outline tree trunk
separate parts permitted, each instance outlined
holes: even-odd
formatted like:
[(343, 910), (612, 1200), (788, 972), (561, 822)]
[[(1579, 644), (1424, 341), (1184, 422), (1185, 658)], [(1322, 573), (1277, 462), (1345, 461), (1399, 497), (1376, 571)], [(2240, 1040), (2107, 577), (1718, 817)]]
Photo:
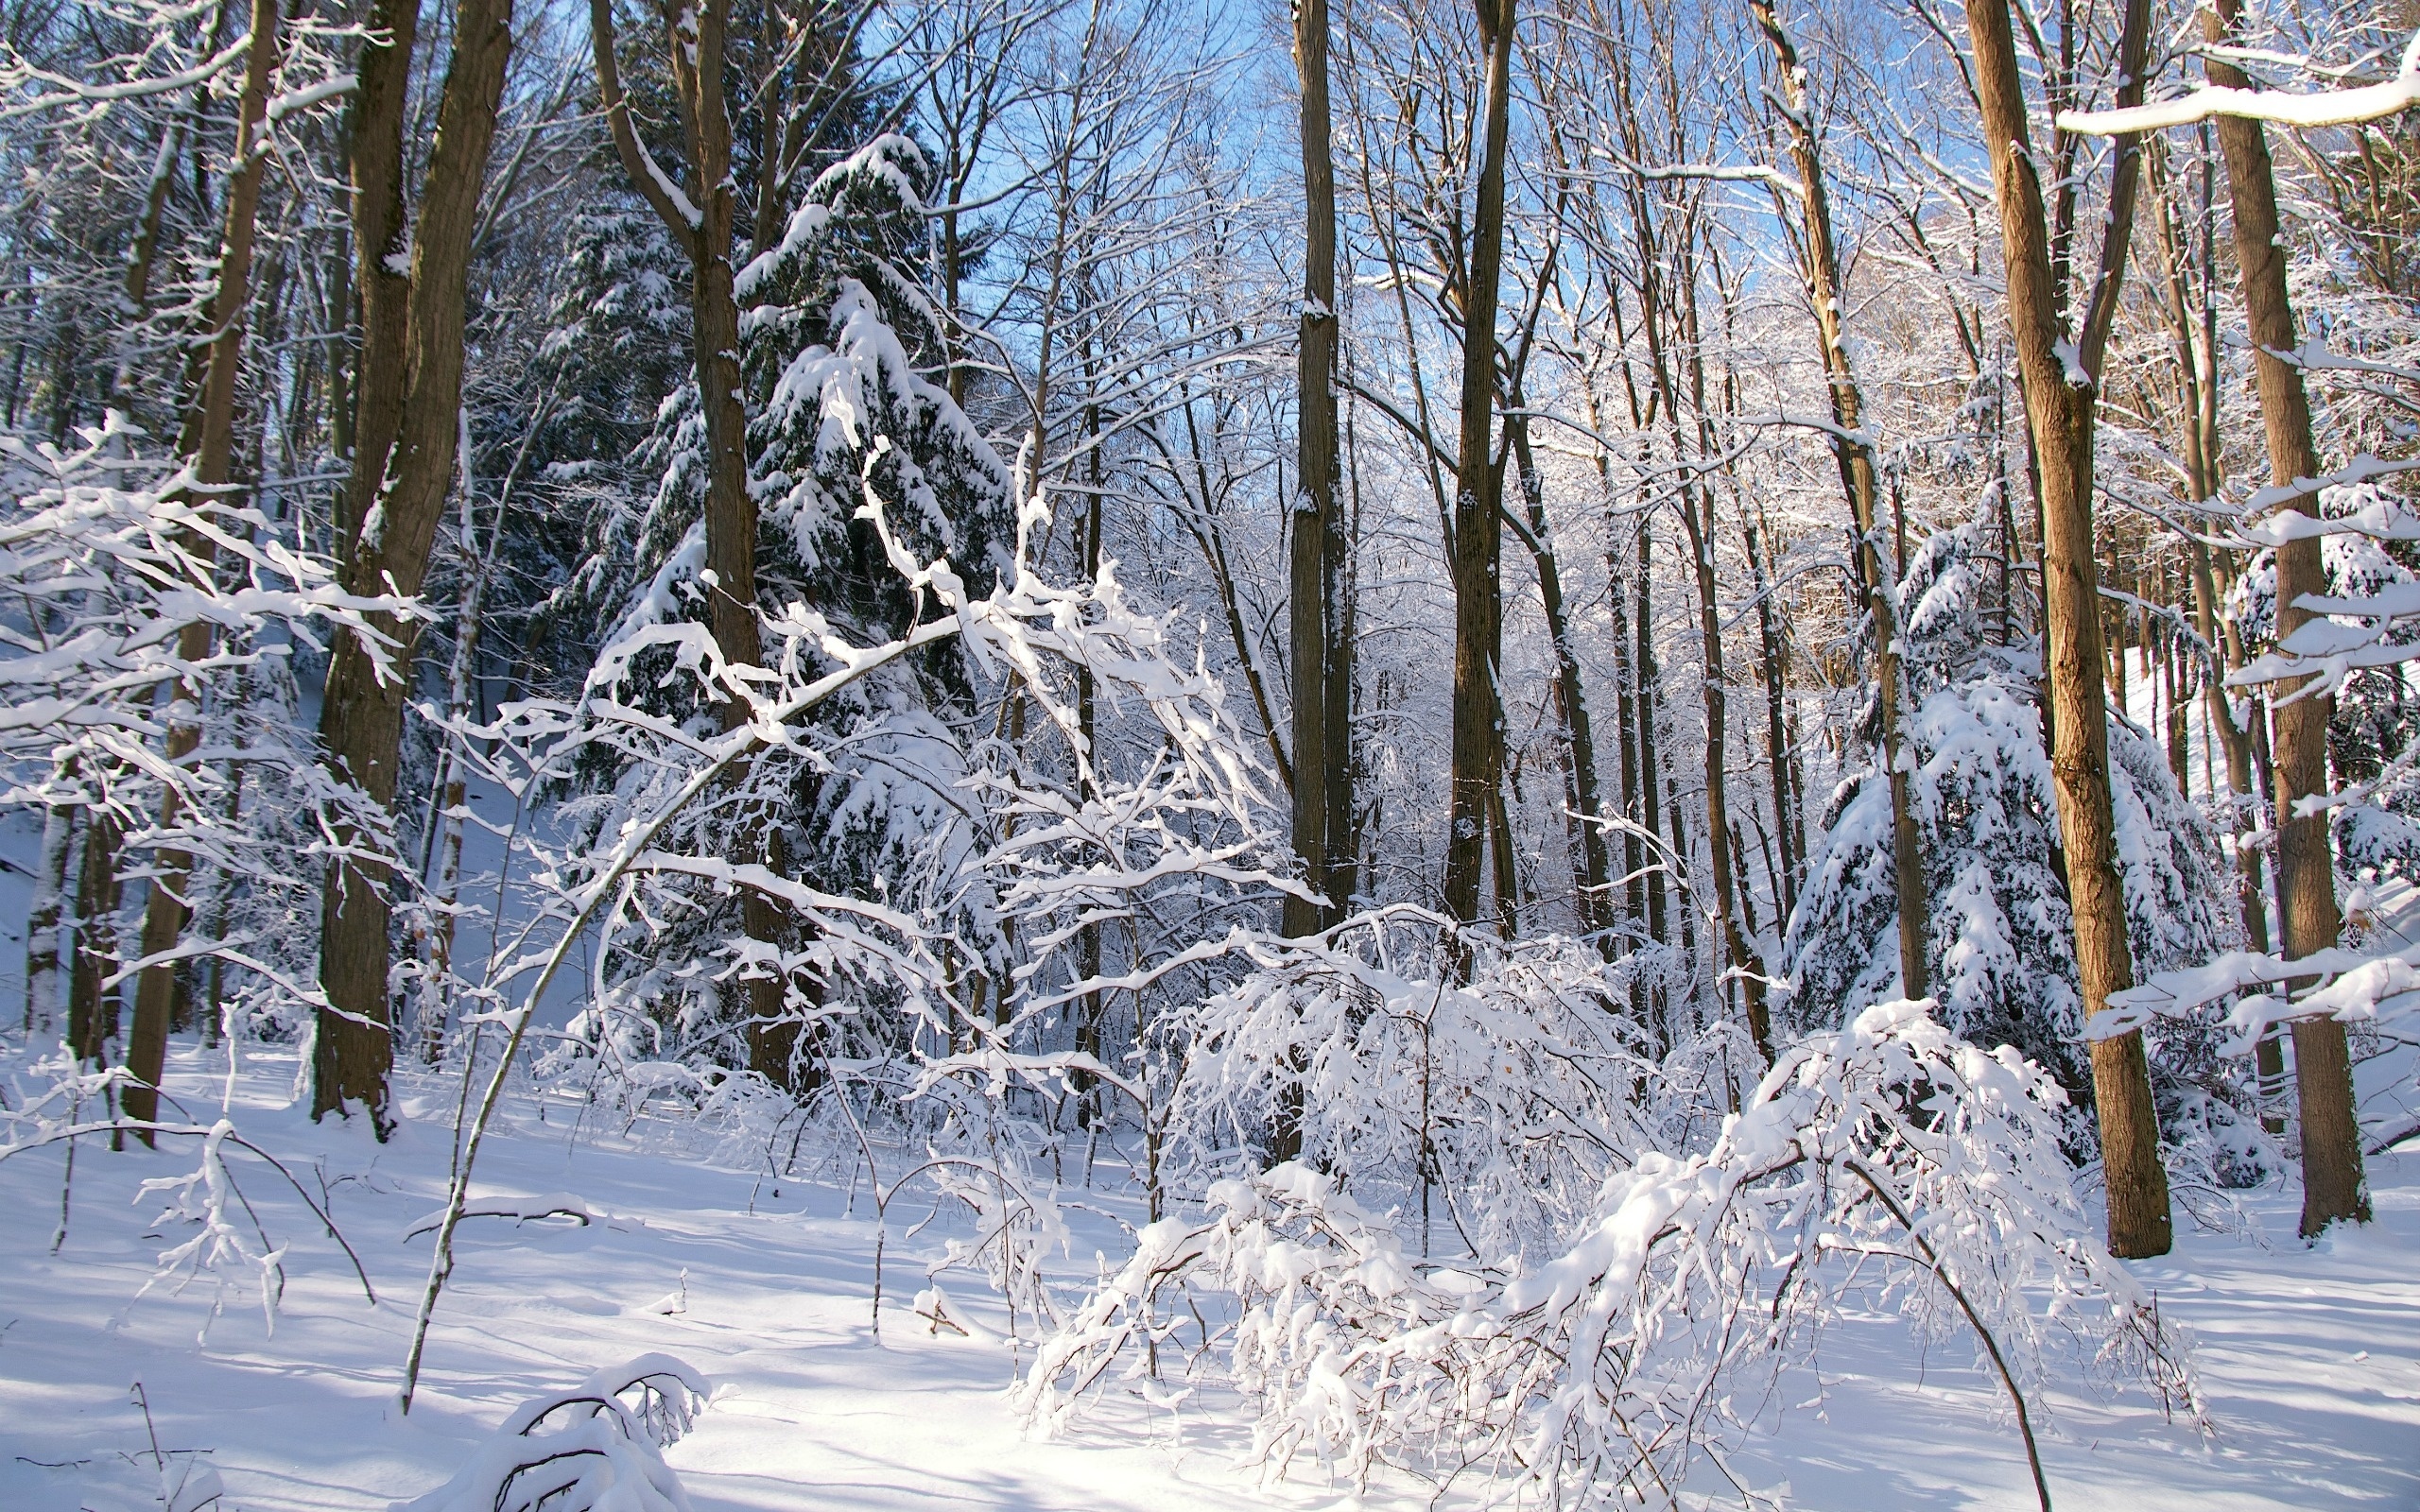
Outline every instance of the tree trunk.
[[(2109, 994), (2132, 986), (2132, 967), (2112, 809), (2092, 490), (2097, 372), (2122, 271), (2132, 204), (2123, 181), (2140, 157), (2123, 142), (2102, 263), (2081, 343), (2067, 343), (2062, 332), (2040, 184), (2033, 164), (2022, 88), (2006, 0), (1968, 0), (1966, 9), (2001, 222), (2010, 317), (2042, 479), (2055, 788), (2087, 1022), (2105, 1010)], [(2173, 1244), (2169, 1197), (2141, 1036), (2133, 1032), (2092, 1041), (2094, 1086), (2107, 1195), (2109, 1248), (2127, 1259), (2166, 1253)], [(2147, 3), (2130, 0), (2121, 70), (2131, 75), (2118, 96), (2139, 98)]]
[(117, 993), (102, 985), (117, 964), (115, 916), (119, 901), (117, 871), (119, 828), (116, 820), (105, 807), (95, 807), (87, 817), (77, 898), (66, 1045), (83, 1070), (97, 1070), (107, 1063), (109, 1041), (117, 1035)]
[[(1727, 798), (1727, 688), (1720, 638), (1720, 615), (1713, 557), (1714, 501), (1712, 489), (1703, 483), (1685, 492), (1680, 507), (1695, 565), (1703, 660), (1703, 710), (1706, 728), (1704, 769), (1709, 862), (1714, 880), (1715, 924), (1743, 993), (1749, 1030), (1760, 1057), (1770, 1065), (1772, 1054), (1763, 962), (1751, 947), (1742, 929), (1735, 889), (1735, 871)], [(1693, 507), (1687, 495), (1693, 491), (1699, 502)]]
[(1834, 449), (1853, 519), (1858, 576), (1872, 628), (1883, 764), (1889, 784), (1902, 993), (1910, 999), (1928, 996), (1929, 914), (1918, 830), (1912, 813), (1912, 776), (1907, 760), (1902, 709), (1908, 691), (1899, 655), (1895, 576), (1886, 576), (1876, 544), (1877, 517), (1875, 460), (1871, 442), (1863, 438), (1862, 394), (1853, 371), (1843, 327), (1844, 299), (1825, 179), (1810, 116), (1805, 74), (1792, 42), (1769, 0), (1751, 0), (1751, 9), (1772, 48), (1789, 109), (1785, 112), (1798, 170), (1804, 237), (1802, 273), (1813, 311), (1836, 426)]
[[(1654, 649), (1652, 609), (1651, 530), (1648, 514), (1639, 514), (1636, 534), (1636, 598), (1634, 614), (1636, 740), (1642, 801), (1638, 821), (1643, 832), (1642, 841), (1660, 838), (1662, 828), (1660, 788), (1663, 769), (1656, 738), (1660, 671)], [(1670, 943), (1667, 885), (1669, 864), (1650, 855), (1643, 857), (1649, 937), (1660, 945)], [(1654, 995), (1659, 1011), (1664, 1002), (1660, 987)]]
[[(709, 3), (683, 12), (684, 28), (667, 50), (689, 163), (687, 196), (680, 199), (636, 134), (619, 82), (610, 0), (590, 0), (592, 44), (604, 112), (624, 171), (685, 252), (691, 266), (693, 356), (707, 444), (707, 491), (704, 509), (709, 628), (726, 666), (757, 667), (763, 656), (754, 579), (758, 513), (747, 487), (746, 412), (739, 361), (741, 339), (731, 256), (736, 206), (732, 125), (723, 82), (728, 5)], [(800, 1026), (785, 1021), (785, 983), (770, 974), (747, 980), (750, 1068), (778, 1086), (790, 1087)], [(752, 941), (777, 943), (782, 931), (782, 909), (752, 887), (741, 894), (742, 927)], [(773, 853), (742, 833), (730, 859), (742, 864), (767, 860)], [(720, 704), (725, 729), (735, 729), (749, 717), (746, 700), (731, 696)]]
[(1773, 599), (1777, 587), (1764, 553), (1772, 533), (1769, 521), (1760, 532), (1761, 504), (1753, 515), (1741, 501), (1743, 545), (1750, 562), (1758, 612), (1758, 666), (1766, 696), (1766, 739), (1773, 812), (1780, 850), (1778, 862), (1768, 854), (1769, 874), (1777, 909), (1776, 934), (1784, 934), (1796, 907), (1799, 859), (1792, 849), (1790, 765), (1794, 758), (1787, 729), (1787, 651), (1780, 635)]
[[(236, 167), (228, 183), (217, 283), (209, 307), (218, 329), (210, 346), (198, 447), (193, 459), (194, 490), (207, 500), (230, 482), (235, 403), (250, 296), (251, 268), (266, 156), (254, 150), (268, 109), (270, 80), (280, 60), (282, 13), (278, 0), (253, 0), (246, 74), (238, 107)], [(139, 971), (127, 1060), (130, 1080), (121, 1102), (127, 1117), (137, 1122), (154, 1122), (179, 973), (173, 962), (160, 962)], [(175, 950), (188, 921), (189, 854), (163, 844), (155, 852), (139, 949), (146, 959)], [(201, 689), (181, 677), (172, 692), (164, 755), (171, 767), (185, 765), (200, 742)], [(191, 666), (208, 658), (214, 632), (208, 621), (197, 620), (179, 629), (179, 659)], [(180, 790), (172, 781), (164, 786), (158, 826), (163, 836), (172, 833), (180, 818)], [(216, 558), (210, 538), (195, 532), (184, 542), (205, 573)], [(137, 1134), (147, 1145), (154, 1141), (148, 1130)]]
[[(2281, 355), (2297, 348), (2271, 162), (2263, 129), (2257, 121), (2221, 115), (2216, 124), (2234, 211), (2235, 241), (2273, 485), (2290, 489), (2321, 475), (2301, 369)], [(2285, 956), (2292, 960), (2336, 945), (2341, 922), (2335, 893), (2327, 814), (2296, 816), (2295, 802), (2327, 791), (2326, 733), (2334, 698), (2324, 696), (2291, 698), (2303, 679), (2288, 681), (2273, 708), (2279, 894)], [(2343, 1218), (2366, 1224), (2370, 1216), (2344, 1026), (2333, 1018), (2314, 1018), (2292, 1023), (2305, 1192), (2300, 1231), (2308, 1238)], [(2320, 541), (2308, 536), (2276, 548), (2276, 637), (2281, 642), (2315, 616), (2298, 606), (2303, 595), (2328, 593)], [(2205, 33), (2213, 44), (2230, 43), (2240, 21), (2240, 0), (2217, 0), (2217, 11), (2204, 13)], [(2251, 82), (2235, 65), (2205, 55), (2204, 67), (2211, 84), (2245, 90)]]
[(57, 1023), (60, 1009), (60, 935), (69, 863), (78, 810), (69, 803), (48, 805), (28, 916), (26, 942), (26, 995), (24, 1028), (28, 1039)]
[[(411, 249), (400, 408), (380, 478), (350, 551), (345, 580), (355, 593), (418, 593), (455, 469), (465, 359), (464, 329), (468, 262), (511, 43), (512, 0), (460, 0), (455, 16), (453, 57), (440, 99), (437, 134)], [(355, 854), (332, 865), (323, 895), (320, 981), (333, 1007), (320, 1013), (313, 1064), (313, 1116), (362, 1108), (382, 1138), (390, 1125), (388, 1079), (394, 1054), (389, 986), (390, 910), (383, 885), (390, 865), (371, 854), (382, 841), (370, 830), (343, 825), (338, 833)], [(331, 659), (320, 724), (323, 750), (337, 779), (358, 786), (380, 810), (392, 810), (399, 766), (404, 705), (417, 627), (382, 613), (372, 623), (397, 642), (394, 664), (383, 680), (360, 639), (341, 637)], [(356, 478), (371, 478), (359, 460), (378, 446), (372, 424), (382, 424), (369, 350), (373, 291), (391, 266), (372, 254), (379, 223), (355, 226), (362, 251), (365, 345), (357, 424)]]
[(1479, 167), (1473, 241), (1461, 308), (1463, 343), (1457, 486), (1452, 548), (1456, 610), (1449, 830), (1443, 892), (1446, 912), (1463, 924), (1477, 921), (1490, 809), (1496, 802), (1502, 755), (1495, 680), (1501, 653), (1499, 472), (1493, 460), (1495, 328), (1502, 253), (1513, 0), (1475, 0), (1480, 41), (1487, 56), (1484, 141)]
[(340, 566), (350, 570), (363, 518), (380, 490), (405, 401), (406, 326), (411, 287), (409, 231), (405, 203), (403, 153), (410, 77), (420, 7), (419, 0), (372, 0), (371, 35), (364, 41), (348, 123), (355, 284), (360, 318), (359, 350), (351, 411), (352, 454), (347, 484), (338, 497), (334, 534)]
[[(1090, 479), (1086, 510), (1080, 525), (1080, 565), (1084, 582), (1098, 581), (1102, 533), (1102, 499), (1106, 482), (1101, 409), (1095, 403), (1085, 407)], [(1074, 1040), (1077, 1053), (1098, 1059), (1102, 1052), (1103, 993), (1092, 989), (1078, 1000)], [(1090, 662), (1079, 663), (1077, 681), (1078, 722), (1086, 762), (1098, 763), (1096, 675)], [(1103, 928), (1098, 919), (1088, 919), (1078, 927), (1078, 972), (1084, 981), (1098, 979), (1103, 970)], [(1089, 1129), (1096, 1124), (1098, 1077), (1086, 1070), (1071, 1073), (1067, 1083), (1078, 1095), (1078, 1125)], [(1088, 335), (1084, 344), (1085, 382), (1098, 394), (1101, 377), (1096, 362), (1094, 344)], [(1303, 694), (1298, 682), (1296, 693), (1298, 706)]]
[[(182, 112), (164, 129), (128, 268), (125, 285), (126, 302), (131, 317), (128, 333), (136, 329), (148, 312), (148, 291), (157, 258), (164, 208), (175, 180), (175, 173), (189, 116)], [(111, 387), (112, 395), (124, 395), (132, 383), (131, 361), (134, 353), (123, 345)]]
[[(1527, 417), (1516, 413), (1507, 419), (1507, 430), (1527, 508), (1525, 541), (1532, 556), (1555, 661), (1554, 701), (1563, 725), (1567, 753), (1569, 848), (1576, 891), (1575, 911), (1581, 932), (1592, 937), (1606, 959), (1612, 960), (1610, 855), (1601, 819), (1602, 806), (1593, 727), (1584, 694), (1576, 644), (1564, 597), (1558, 561), (1544, 504), (1543, 481), (1532, 455)], [(1517, 394), (1510, 406), (1514, 412), (1526, 407)]]
[(1342, 919), (1353, 886), (1350, 696), (1352, 649), (1344, 638), (1346, 531), (1339, 487), (1337, 212), (1331, 132), (1327, 0), (1299, 0), (1293, 14), (1295, 55), (1301, 85), (1301, 141), (1305, 194), (1305, 260), (1298, 356), (1298, 491), (1291, 503), (1289, 638), (1292, 681), (1292, 839), (1308, 887), (1328, 899), (1324, 907), (1288, 895), (1283, 905), (1283, 928), (1290, 937), (1315, 934)]

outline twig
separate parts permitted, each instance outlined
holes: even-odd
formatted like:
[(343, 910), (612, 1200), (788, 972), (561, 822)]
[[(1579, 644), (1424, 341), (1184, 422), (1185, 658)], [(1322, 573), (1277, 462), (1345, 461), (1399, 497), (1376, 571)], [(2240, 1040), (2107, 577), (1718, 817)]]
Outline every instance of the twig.
[[(87, 1125), (73, 1125), (21, 1143), (0, 1148), (0, 1161), (15, 1154), (64, 1141), (68, 1145), (71, 1171), (76, 1140), (81, 1136), (107, 1130), (118, 1135), (130, 1131), (153, 1135), (205, 1137), (214, 1132), (212, 1127), (165, 1125), (158, 1122), (114, 1117), (109, 1120)], [(378, 1299), (358, 1255), (335, 1225), (329, 1212), (314, 1200), (293, 1173), (281, 1161), (231, 1128), (222, 1137), (224, 1143), (234, 1144), (267, 1162), (285, 1179), (320, 1221), (328, 1236), (338, 1244), (352, 1263), (370, 1304), (376, 1307)], [(64, 1206), (60, 1242), (64, 1242)]]
[[(623, 844), (619, 854), (590, 886), (589, 895), (569, 919), (522, 1004), (461, 1149), (415, 1324), (399, 1400), (400, 1411), (408, 1415), (434, 1309), (453, 1265), (453, 1238), (465, 1206), (475, 1158), (503, 1091), (510, 1068), (544, 993), (599, 907), (620, 889), (626, 876), (649, 851), (657, 838), (694, 799), (717, 782), (729, 766), (769, 743), (759, 727), (734, 730), (721, 750), (673, 795), (661, 811)], [(958, 620), (929, 622), (808, 686), (798, 695), (760, 715), (762, 722), (780, 724), (807, 711), (842, 688), (922, 644), (957, 631)]]
[(1983, 1344), (1995, 1368), (2013, 1403), (2028, 1457), (2041, 1512), (2052, 1512), (2051, 1501), (2026, 1402), (1995, 1338), (1896, 1197), (1866, 1169), (1862, 1161), (1851, 1157), (1841, 1162), (1845, 1168), (1861, 1179), (1908, 1234), (1927, 1265), (1946, 1288)]

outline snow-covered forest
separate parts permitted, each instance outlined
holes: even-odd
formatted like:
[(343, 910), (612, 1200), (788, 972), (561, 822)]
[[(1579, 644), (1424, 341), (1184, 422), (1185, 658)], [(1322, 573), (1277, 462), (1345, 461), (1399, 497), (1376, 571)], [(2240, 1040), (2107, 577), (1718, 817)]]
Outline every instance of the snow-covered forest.
[(5, 0), (0, 40), (0, 1503), (9, 1507), (584, 1512), (727, 1508), (2321, 1507), (2420, 1499), (2420, 6), (2322, 0)]

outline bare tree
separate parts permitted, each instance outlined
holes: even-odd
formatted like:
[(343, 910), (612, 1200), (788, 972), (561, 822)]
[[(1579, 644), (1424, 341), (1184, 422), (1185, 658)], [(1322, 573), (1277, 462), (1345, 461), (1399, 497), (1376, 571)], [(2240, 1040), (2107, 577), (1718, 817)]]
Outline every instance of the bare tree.
[[(1975, 79), (1999, 207), (2010, 314), (2040, 475), (2056, 794), (2087, 1024), (2133, 977), (2110, 784), (2103, 654), (2093, 516), (2093, 441), (2100, 374), (2123, 274), (2140, 158), (2131, 139), (2120, 144), (2100, 263), (2080, 330), (2071, 337), (2063, 325), (2052, 268), (2052, 247), (2006, 0), (1967, 0)], [(2091, 1054), (2112, 1252), (2129, 1258), (2167, 1253), (2172, 1243), (2168, 1187), (2141, 1036), (2134, 1032), (2093, 1040)], [(2144, 85), (2149, 0), (2128, 0), (2119, 64), (2121, 102), (2138, 101)]]
[[(350, 498), (358, 509), (341, 553), (347, 587), (363, 595), (418, 593), (455, 472), (464, 370), (467, 276), (512, 39), (512, 0), (459, 0), (454, 19), (454, 48), (438, 108), (437, 133), (409, 244), (408, 273), (399, 289), (393, 279), (402, 228), (402, 83), (387, 71), (408, 67), (408, 39), (399, 30), (397, 45), (364, 47), (365, 95), (354, 122), (355, 238), (364, 337)], [(321, 1013), (313, 1059), (314, 1116), (362, 1107), (382, 1135), (389, 1125), (388, 1075), (393, 1057), (389, 975), (391, 943), (384, 842), (373, 829), (349, 821), (338, 828), (344, 856), (330, 868), (322, 907), (320, 981), (332, 1006)], [(323, 753), (338, 778), (358, 787), (380, 811), (391, 810), (399, 773), (405, 694), (418, 624), (382, 613), (372, 624), (396, 645), (400, 672), (381, 673), (367, 645), (354, 636), (340, 639), (331, 658), (320, 720)], [(399, 350), (389, 343), (398, 293), (402, 306)]]
[[(738, 191), (734, 173), (732, 119), (725, 94), (725, 58), (731, 20), (729, 0), (662, 11), (666, 50), (681, 121), (685, 187), (668, 177), (638, 136), (620, 81), (611, 0), (590, 0), (591, 37), (601, 98), (616, 152), (631, 183), (648, 202), (689, 261), (692, 346), (706, 443), (705, 538), (710, 630), (727, 668), (749, 669), (762, 662), (755, 584), (757, 511), (747, 487), (746, 416), (739, 364), (740, 333), (732, 258)], [(752, 1022), (749, 1038), (751, 1067), (781, 1086), (788, 1083), (797, 1025), (780, 1022), (784, 993), (780, 980), (760, 973), (746, 981)], [(743, 927), (752, 940), (773, 941), (780, 928), (780, 908), (760, 889), (749, 888), (742, 898)], [(746, 700), (731, 696), (720, 705), (727, 725), (745, 719)]]
[[(1903, 760), (1902, 705), (1908, 691), (1901, 665), (1894, 581), (1885, 574), (1878, 548), (1876, 466), (1861, 391), (1852, 367), (1844, 327), (1845, 298), (1825, 177), (1800, 58), (1771, 0), (1751, 0), (1750, 9), (1772, 50), (1786, 107), (1782, 112), (1797, 171), (1797, 191), (1803, 225), (1800, 259), (1830, 393), (1835, 452), (1851, 512), (1857, 545), (1857, 575), (1871, 623), (1883, 762), (1890, 791), (1902, 990), (1911, 999), (1927, 996), (1929, 916), (1917, 829), (1910, 808), (1911, 775)], [(1777, 205), (1785, 191), (1774, 185)]]
[[(1465, 923), (1478, 920), (1485, 839), (1493, 819), (1500, 836), (1502, 731), (1496, 679), (1501, 657), (1500, 465), (1495, 455), (1495, 327), (1504, 235), (1505, 164), (1509, 129), (1513, 0), (1474, 0), (1486, 72), (1483, 139), (1461, 321), (1463, 335), (1458, 467), (1451, 548), (1456, 608), (1451, 792), (1443, 899), (1448, 914)], [(1496, 884), (1499, 897), (1511, 886), (1499, 865)], [(1510, 847), (1497, 847), (1499, 862)]]
[[(2322, 474), (2300, 366), (2287, 355), (2298, 348), (2272, 165), (2262, 125), (2256, 119), (2222, 114), (2215, 123), (2234, 211), (2234, 239), (2273, 485), (2298, 493)], [(2336, 700), (2325, 692), (2294, 696), (2303, 679), (2290, 679), (2273, 707), (2279, 886), (2284, 954), (2292, 960), (2336, 945), (2341, 925), (2326, 811), (2300, 812), (2296, 804), (2327, 792), (2327, 729)], [(2324, 1017), (2296, 1020), (2292, 1026), (2304, 1178), (2301, 1233), (2314, 1236), (2338, 1220), (2370, 1220), (2345, 1029), (2340, 1021)], [(2300, 600), (2329, 592), (2320, 540), (2307, 534), (2276, 547), (2275, 635), (2281, 642), (2316, 616)], [(2220, 0), (2203, 18), (2212, 46), (2238, 45), (2241, 25), (2241, 0)], [(2204, 68), (2212, 84), (2248, 90), (2250, 78), (2230, 60), (2204, 54)]]
[(1353, 885), (1351, 759), (1351, 648), (1345, 642), (1347, 541), (1339, 484), (1337, 214), (1328, 72), (1327, 0), (1302, 0), (1293, 9), (1294, 48), (1301, 87), (1301, 142), (1305, 197), (1305, 258), (1298, 340), (1297, 494), (1292, 502), (1289, 616), (1292, 702), (1292, 839), (1310, 888), (1327, 898), (1324, 906), (1289, 895), (1284, 905), (1287, 934), (1309, 935), (1341, 919)]
[[(231, 482), (237, 378), (242, 362), (257, 218), (267, 158), (258, 142), (265, 128), (271, 80), (280, 60), (282, 14), (276, 0), (253, 0), (250, 45), (239, 104), (233, 169), (229, 177), (216, 286), (210, 306), (216, 328), (210, 345), (193, 466), (195, 489), (205, 492), (222, 490)], [(126, 1061), (130, 1079), (121, 1102), (128, 1117), (141, 1123), (155, 1121), (177, 978), (175, 961), (159, 959), (174, 950), (191, 914), (185, 892), (192, 858), (182, 850), (164, 844), (156, 854), (141, 936), (142, 956), (154, 962), (140, 971)], [(164, 754), (171, 766), (190, 760), (200, 741), (200, 689), (182, 679), (174, 685)], [(214, 634), (208, 620), (196, 620), (179, 630), (179, 658), (190, 666), (206, 660)], [(172, 780), (163, 786), (159, 833), (173, 835), (179, 821), (180, 789)], [(205, 539), (192, 541), (195, 559), (207, 565), (215, 554)]]

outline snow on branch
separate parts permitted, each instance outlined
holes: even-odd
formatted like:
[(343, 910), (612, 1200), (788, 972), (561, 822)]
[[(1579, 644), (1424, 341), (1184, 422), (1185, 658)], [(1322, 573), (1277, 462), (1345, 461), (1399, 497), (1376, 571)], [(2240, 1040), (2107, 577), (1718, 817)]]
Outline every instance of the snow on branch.
[(2069, 133), (2098, 136), (2132, 135), (2184, 126), (2221, 116), (2246, 118), (2307, 129), (2352, 125), (2387, 118), (2420, 103), (2420, 31), (2416, 31), (2405, 49), (2395, 77), (2375, 85), (2308, 94), (2206, 86), (2172, 99), (2135, 107), (2093, 112), (2063, 111), (2056, 115), (2056, 126)]
[(2347, 1022), (2383, 1022), (2407, 1018), (2420, 1008), (2420, 946), (2385, 954), (2334, 947), (2290, 960), (2277, 954), (2234, 951), (2198, 967), (2150, 974), (2142, 984), (2109, 997), (2110, 1011), (2096, 1017), (2087, 1032), (2095, 1039), (2115, 1037), (2141, 1027), (2154, 1017), (2185, 1018), (2244, 991), (2221, 1021), (2228, 1033), (2221, 1050), (2230, 1055), (2250, 1055), (2262, 1037), (2278, 1025), (2304, 1019), (2331, 1018)]
[(692, 1503), (660, 1452), (686, 1435), (704, 1407), (711, 1387), (703, 1376), (671, 1356), (650, 1353), (595, 1373), (571, 1390), (534, 1398), (513, 1412), (447, 1484), (410, 1501), (390, 1503), (390, 1512), (688, 1512)]

